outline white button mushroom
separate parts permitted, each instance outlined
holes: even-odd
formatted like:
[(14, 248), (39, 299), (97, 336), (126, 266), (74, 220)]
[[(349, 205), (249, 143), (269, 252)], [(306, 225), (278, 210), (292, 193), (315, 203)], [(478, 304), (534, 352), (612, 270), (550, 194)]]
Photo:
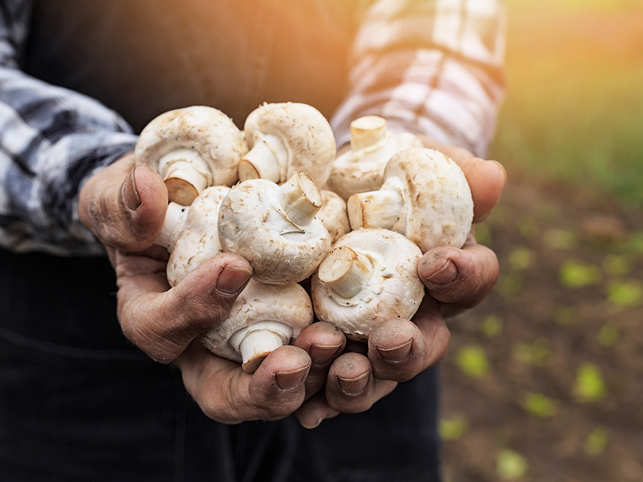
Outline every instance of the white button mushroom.
[(346, 209), (346, 204), (343, 199), (333, 192), (322, 189), (322, 205), (317, 215), (320, 220), (329, 233), (333, 243), (338, 239), (350, 231), (350, 227)]
[(236, 181), (239, 161), (247, 151), (243, 134), (225, 114), (214, 108), (203, 106), (193, 106), (167, 112), (155, 118), (141, 132), (135, 150), (137, 162), (151, 167), (157, 171), (164, 180), (168, 189), (169, 200), (188, 206), (204, 188), (214, 185), (225, 185), (230, 186)]
[(353, 339), (366, 339), (372, 329), (387, 321), (394, 319), (411, 319), (419, 307), (424, 294), (424, 288), (416, 273), (417, 260), (422, 256), (419, 248), (403, 236), (391, 231), (380, 229), (363, 229), (349, 233), (338, 240), (333, 249), (321, 264), (318, 271), (313, 277), (311, 286), (314, 309), (318, 319), (332, 323)]
[(335, 157), (336, 149), (335, 139), (329, 124), (322, 114), (315, 108), (305, 104), (288, 102), (267, 104), (262, 105), (249, 114), (245, 122), (244, 130), (249, 150), (239, 164), (239, 179), (242, 181), (250, 179), (262, 178), (277, 183), (284, 182), (298, 172), (304, 172), (317, 186), (323, 186), (328, 178), (332, 161)]
[(218, 212), (221, 201), (231, 189), (224, 186), (215, 186), (207, 189), (200, 194), (189, 207), (182, 206), (176, 203), (169, 203), (162, 230), (155, 243), (164, 247), (171, 253), (167, 266), (167, 278), (170, 285), (174, 286), (206, 260), (221, 252), (217, 229)]
[(269, 180), (255, 179), (245, 181), (232, 188), (220, 206), (218, 227), (220, 240), (224, 251), (237, 254), (245, 258), (252, 265), (255, 277), (261, 282), (273, 284), (283, 284), (302, 281), (311, 275), (331, 247), (330, 235), (316, 215), (321, 206), (321, 194), (311, 180), (304, 174), (296, 174), (280, 187)]
[(471, 227), (473, 216), (473, 203), (470, 190), (465, 176), (457, 164), (440, 152), (424, 148), (412, 148), (401, 151), (390, 160), (384, 173), (385, 181), (380, 190), (352, 195), (347, 204), (350, 223), (353, 229), (366, 228), (384, 228), (399, 232), (418, 245), (423, 252), (437, 246), (450, 246), (461, 247), (465, 242)]
[(229, 317), (203, 337), (202, 342), (212, 353), (231, 360), (241, 362), (243, 370), (250, 373), (254, 372), (265, 356), (279, 347), (288, 344), (291, 338), (298, 336), (302, 329), (313, 322), (313, 313), (310, 298), (304, 289), (295, 283), (282, 286), (266, 285), (252, 279), (234, 302)]
[(400, 150), (411, 147), (422, 147), (421, 141), (411, 133), (392, 133), (388, 131), (385, 119), (377, 116), (366, 116), (353, 120), (350, 127), (351, 149), (338, 156), (333, 163), (331, 172), (328, 182), (328, 187), (345, 199), (356, 193), (364, 192), (378, 189), (383, 181), (383, 172), (389, 159)]

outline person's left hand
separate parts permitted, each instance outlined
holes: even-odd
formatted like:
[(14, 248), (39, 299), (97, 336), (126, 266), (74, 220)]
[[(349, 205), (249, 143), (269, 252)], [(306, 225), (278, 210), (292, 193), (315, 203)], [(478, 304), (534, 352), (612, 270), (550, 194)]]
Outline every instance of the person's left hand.
[[(308, 378), (305, 393), (313, 395), (325, 386), (325, 391), (309, 398), (295, 414), (305, 428), (314, 428), (324, 420), (342, 413), (356, 413), (366, 411), (376, 402), (393, 391), (398, 383), (409, 380), (439, 361), (445, 355), (450, 339), (450, 332), (444, 319), (477, 304), (488, 294), (497, 279), (499, 268), (496, 256), (489, 248), (476, 243), (473, 230), (462, 249), (451, 247), (437, 247), (426, 252), (418, 263), (418, 274), (427, 288), (425, 297), (413, 320), (391, 320), (372, 331), (368, 340), (368, 346), (351, 343), (348, 350), (333, 361), (327, 373), (323, 370)], [(498, 162), (479, 159), (464, 149), (441, 146), (425, 138), (424, 145), (441, 150), (459, 164), (468, 180), (474, 203), (474, 223), (485, 219), (499, 200), (506, 178), (506, 171)], [(306, 349), (299, 339), (294, 343)]]

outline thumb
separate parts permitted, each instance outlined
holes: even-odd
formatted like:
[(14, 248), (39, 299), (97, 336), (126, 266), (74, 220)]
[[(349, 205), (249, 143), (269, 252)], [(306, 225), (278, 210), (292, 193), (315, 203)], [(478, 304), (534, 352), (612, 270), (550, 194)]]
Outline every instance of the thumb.
[(145, 166), (137, 166), (133, 155), (131, 154), (122, 158), (90, 178), (82, 188), (79, 199), (79, 216), (84, 225), (93, 232), (104, 245), (128, 252), (142, 251), (152, 245), (162, 227), (168, 202), (167, 190), (160, 176)]

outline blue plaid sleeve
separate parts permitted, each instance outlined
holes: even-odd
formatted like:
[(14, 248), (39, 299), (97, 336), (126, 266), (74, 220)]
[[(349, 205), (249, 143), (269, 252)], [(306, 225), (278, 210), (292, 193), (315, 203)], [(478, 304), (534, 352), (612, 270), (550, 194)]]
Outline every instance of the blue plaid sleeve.
[(374, 0), (366, 10), (358, 28), (353, 49), (349, 94), (334, 116), (332, 123), (339, 145), (348, 140), (350, 121), (363, 115), (374, 114), (387, 118), (390, 127), (425, 134), (442, 143), (464, 147), (483, 156), (494, 131), (497, 112), (504, 95), (503, 69), (505, 40), (505, 9), (501, 0)]
[(15, 251), (44, 251), (60, 255), (94, 255), (103, 253), (102, 247), (80, 222), (77, 212), (78, 193), (83, 183), (93, 174), (133, 149), (137, 138), (127, 123), (118, 115), (94, 100), (69, 90), (47, 84), (27, 75), (20, 70), (20, 56), (28, 31), (31, 2), (18, 0), (0, 0), (0, 247)]

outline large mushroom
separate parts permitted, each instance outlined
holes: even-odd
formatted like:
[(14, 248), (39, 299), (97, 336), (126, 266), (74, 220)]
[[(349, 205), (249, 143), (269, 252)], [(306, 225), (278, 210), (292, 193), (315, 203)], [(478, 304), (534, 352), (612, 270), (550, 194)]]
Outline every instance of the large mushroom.
[(247, 150), (243, 134), (225, 114), (214, 108), (203, 106), (192, 106), (165, 112), (154, 119), (142, 130), (135, 149), (135, 155), (138, 163), (150, 166), (160, 174), (167, 186), (169, 200), (187, 206), (206, 188), (213, 185), (222, 185), (231, 186), (237, 179), (238, 163)]
[(329, 188), (345, 199), (356, 193), (371, 191), (379, 188), (383, 181), (383, 174), (386, 164), (393, 155), (405, 148), (422, 146), (421, 142), (415, 135), (408, 133), (393, 133), (388, 130), (385, 119), (377, 116), (365, 116), (352, 121), (350, 127), (350, 149), (337, 157), (333, 164), (328, 183)]
[(417, 275), (416, 266), (421, 253), (418, 247), (403, 236), (395, 232), (381, 229), (364, 229), (348, 233), (336, 242), (332, 250), (319, 267), (318, 271), (313, 277), (311, 286), (314, 309), (318, 319), (332, 323), (344, 332), (351, 339), (362, 340), (368, 338), (372, 329), (387, 321), (395, 319), (411, 319), (418, 309), (424, 294), (424, 287)]
[(321, 194), (315, 185), (305, 174), (297, 173), (281, 186), (264, 179), (253, 179), (245, 181), (232, 188), (220, 206), (218, 226), (220, 240), (224, 251), (237, 254), (247, 259), (253, 268), (255, 277), (262, 282), (272, 284), (283, 284), (302, 281), (311, 275), (331, 247), (330, 234), (316, 215), (322, 204)]
[(298, 336), (302, 329), (313, 322), (313, 313), (310, 298), (304, 289), (295, 282), (282, 286), (266, 285), (252, 279), (235, 301), (228, 318), (205, 335), (202, 339), (202, 343), (215, 354), (228, 359), (242, 363), (243, 370), (250, 373), (254, 372), (263, 359), (271, 352), (283, 345), (289, 344), (291, 338)]
[(200, 194), (188, 208), (175, 203), (169, 203), (161, 233), (160, 233), (155, 243), (166, 248), (170, 254), (167, 266), (167, 278), (170, 285), (174, 286), (206, 260), (221, 252), (221, 246), (218, 239), (217, 224), (220, 203), (231, 189), (224, 186), (216, 186), (207, 189)]
[(473, 201), (467, 181), (460, 167), (452, 160), (439, 151), (423, 148), (411, 148), (399, 152), (388, 163), (384, 173), (385, 182), (379, 190), (356, 194), (349, 199), (347, 205), (349, 218), (352, 229), (367, 228), (380, 228), (393, 230), (403, 234), (420, 247), (423, 252), (438, 246), (450, 246), (461, 247), (465, 242), (471, 227), (473, 216)]
[(332, 191), (321, 190), (322, 200), (322, 206), (316, 215), (330, 234), (332, 243), (350, 231), (350, 227), (346, 208), (346, 204), (344, 200)]
[(250, 113), (245, 122), (244, 129), (246, 140), (249, 150), (239, 164), (239, 177), (241, 181), (259, 178), (266, 179), (279, 184), (284, 182), (298, 172), (304, 172), (317, 186), (322, 186), (326, 183), (336, 151), (335, 139), (329, 124), (323, 115), (315, 108), (306, 104), (289, 102), (264, 104)]

